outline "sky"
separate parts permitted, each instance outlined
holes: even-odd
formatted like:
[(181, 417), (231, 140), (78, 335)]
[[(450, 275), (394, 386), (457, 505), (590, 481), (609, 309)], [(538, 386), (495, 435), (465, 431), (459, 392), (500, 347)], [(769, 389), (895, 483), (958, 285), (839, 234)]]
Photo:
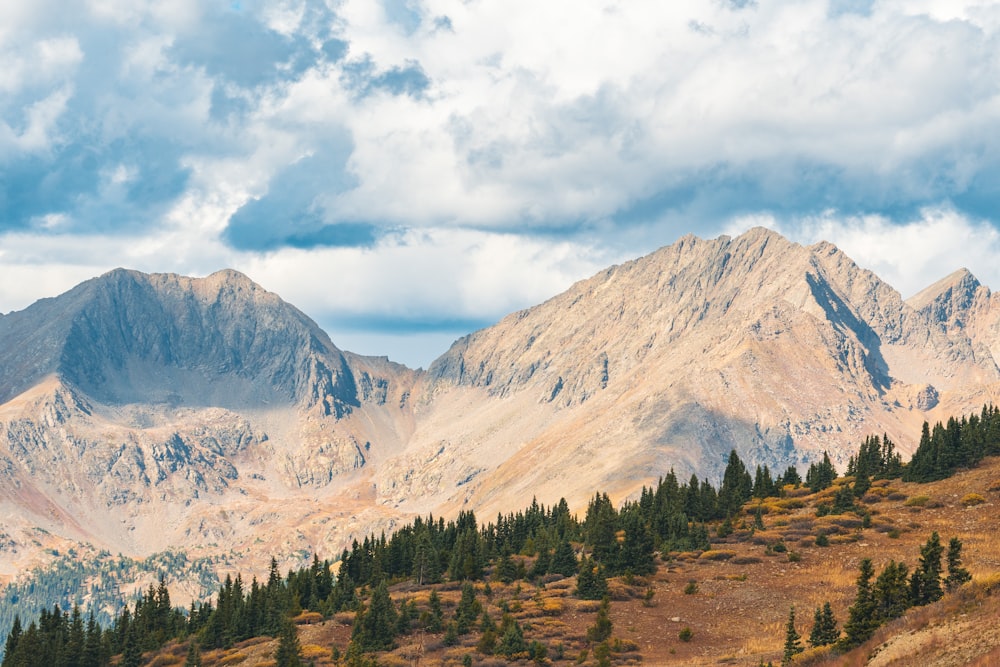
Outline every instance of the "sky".
[(646, 254), (690, 232), (707, 239), (764, 224), (803, 244), (828, 239), (908, 296), (963, 266), (986, 284), (1000, 289), (1000, 3), (957, 0), (544, 0), (156, 0), (34, 0), (0, 5), (0, 313), (18, 309), (117, 267), (200, 276), (225, 268), (238, 269), (314, 318), (341, 348), (425, 367), (456, 338), (544, 300), (612, 264)]

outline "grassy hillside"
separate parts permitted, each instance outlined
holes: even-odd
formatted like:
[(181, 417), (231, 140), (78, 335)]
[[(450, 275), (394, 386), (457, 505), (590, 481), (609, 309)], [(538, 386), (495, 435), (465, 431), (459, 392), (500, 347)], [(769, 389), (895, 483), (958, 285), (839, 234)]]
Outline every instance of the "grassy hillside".
[[(1000, 657), (1000, 631), (994, 622), (1000, 612), (1000, 539), (997, 535), (997, 503), (1000, 498), (1000, 459), (989, 458), (978, 467), (938, 482), (924, 484), (877, 480), (857, 505), (871, 519), (868, 523), (857, 513), (817, 516), (816, 506), (831, 502), (846, 478), (818, 493), (787, 487), (784, 498), (769, 498), (746, 503), (731, 535), (719, 539), (712, 526), (712, 549), (658, 556), (656, 573), (643, 577), (617, 577), (609, 580), (611, 635), (606, 658), (587, 637), (588, 629), (595, 625), (601, 603), (575, 598), (576, 577), (545, 576), (534, 583), (521, 579), (508, 584), (487, 580), (474, 583), (478, 602), (499, 628), (505, 613), (517, 622), (527, 643), (546, 647), (544, 659), (536, 653), (536, 662), (556, 664), (708, 664), (756, 665), (781, 661), (789, 608), (796, 606), (799, 635), (808, 638), (814, 609), (829, 600), (841, 628), (853, 603), (859, 562), (870, 557), (877, 573), (891, 559), (916, 568), (921, 547), (935, 530), (945, 544), (952, 536), (962, 539), (964, 564), (975, 580), (936, 603), (911, 609), (901, 618), (879, 629), (871, 641), (845, 655), (833, 656), (828, 649), (810, 649), (796, 658), (794, 664), (908, 665), (918, 659), (921, 665), (992, 664)], [(448, 647), (444, 633), (417, 629), (398, 638), (394, 650), (377, 653), (378, 665), (508, 664), (508, 657), (483, 655), (477, 648), (482, 639), (478, 618), (473, 629)], [(305, 665), (344, 665), (355, 613), (342, 611), (328, 620), (306, 610), (295, 619)], [(419, 587), (409, 580), (389, 586), (395, 606), (415, 605), (417, 616), (428, 611), (431, 591), (438, 592), (446, 624), (454, 616), (462, 592), (459, 582)], [(274, 665), (277, 639), (260, 638), (202, 654), (203, 665)], [(189, 648), (184, 641), (143, 656), (148, 665), (182, 665)], [(513, 558), (530, 569), (534, 557), (516, 554)], [(759, 506), (764, 528), (753, 528)], [(518, 657), (527, 665), (531, 658), (526, 652)]]

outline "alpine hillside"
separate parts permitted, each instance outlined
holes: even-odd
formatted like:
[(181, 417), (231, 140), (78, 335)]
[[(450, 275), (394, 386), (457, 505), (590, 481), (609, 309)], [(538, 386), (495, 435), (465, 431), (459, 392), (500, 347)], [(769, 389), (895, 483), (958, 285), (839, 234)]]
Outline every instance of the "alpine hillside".
[(136, 556), (172, 548), (229, 555), (262, 572), (271, 554), (288, 559), (315, 552), (339, 553), (350, 541), (419, 514), (451, 515), (469, 507), (486, 519), (500, 510), (566, 497), (577, 512), (597, 488), (623, 499), (672, 468), (680, 475), (718, 478), (732, 448), (749, 464), (804, 467), (827, 451), (841, 468), (866, 435), (886, 433), (908, 454), (922, 422), (977, 410), (1000, 391), (1000, 300), (965, 270), (954, 273), (909, 300), (827, 242), (804, 247), (763, 228), (706, 241), (690, 236), (645, 257), (608, 269), (542, 304), (510, 315), (495, 325), (462, 338), (425, 371), (342, 351), (307, 316), (237, 272), (222, 271), (202, 279), (116, 270), (0, 319), (0, 571), (11, 576), (56, 548), (81, 542)]

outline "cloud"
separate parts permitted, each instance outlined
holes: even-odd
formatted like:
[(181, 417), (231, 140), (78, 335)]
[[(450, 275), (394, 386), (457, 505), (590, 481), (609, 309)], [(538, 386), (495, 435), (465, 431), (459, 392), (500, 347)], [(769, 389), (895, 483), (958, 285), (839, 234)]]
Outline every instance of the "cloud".
[(949, 207), (934, 207), (921, 210), (915, 217), (904, 221), (895, 221), (880, 215), (844, 216), (830, 210), (817, 216), (800, 219), (779, 219), (770, 214), (750, 216), (733, 220), (726, 232), (730, 234), (738, 234), (756, 225), (769, 227), (803, 244), (811, 244), (820, 239), (827, 240), (836, 245), (858, 264), (871, 270), (908, 298), (960, 268), (968, 268), (983, 283), (994, 289), (1000, 288), (1000, 267), (995, 259), (1000, 255), (1000, 233), (991, 222), (972, 219)]
[[(0, 4), (0, 266), (6, 275), (36, 278), (33, 267), (49, 265), (67, 280), (109, 268), (102, 262), (65, 256), (72, 248), (132, 262), (136, 268), (204, 273), (234, 265), (313, 312), (373, 331), (419, 331), (487, 321), (543, 298), (606, 262), (647, 252), (691, 230), (705, 237), (763, 215), (809, 243), (826, 234), (853, 246), (859, 260), (897, 278), (904, 291), (958, 256), (945, 241), (925, 249), (918, 241), (946, 230), (957, 238), (986, 238), (997, 225), (1000, 176), (1000, 10), (975, 1), (815, 0), (764, 3), (738, 0), (615, 3), (423, 0), (244, 0), (228, 3), (91, 0), (83, 3), (37, 2)], [(888, 241), (927, 259), (920, 270), (875, 248)], [(337, 296), (318, 297), (304, 284), (337, 283)], [(992, 241), (966, 250), (970, 263), (983, 263)], [(969, 266), (988, 283), (992, 269)], [(10, 289), (1, 304), (18, 302)]]

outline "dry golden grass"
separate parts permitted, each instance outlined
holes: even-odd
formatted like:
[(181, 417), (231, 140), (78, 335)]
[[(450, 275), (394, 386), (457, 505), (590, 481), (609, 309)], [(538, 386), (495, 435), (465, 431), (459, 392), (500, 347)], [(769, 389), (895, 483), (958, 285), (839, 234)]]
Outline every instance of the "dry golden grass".
[[(949, 664), (1000, 664), (988, 661), (1000, 654), (989, 641), (1000, 629), (993, 619), (1000, 618), (1000, 533), (990, 504), (963, 508), (961, 498), (972, 490), (989, 488), (1000, 476), (1000, 461), (991, 461), (984, 467), (928, 486), (895, 481), (874, 486), (880, 501), (868, 507), (879, 512), (871, 528), (862, 529), (856, 515), (816, 517), (815, 496), (793, 489), (801, 507), (787, 510), (768, 500), (784, 514), (768, 516), (765, 531), (739, 530), (726, 540), (713, 540), (712, 551), (674, 554), (654, 575), (631, 582), (611, 579), (613, 635), (629, 649), (612, 655), (612, 664), (677, 665), (758, 665), (760, 661), (780, 663), (788, 608), (795, 604), (801, 635), (808, 635), (813, 610), (829, 600), (841, 625), (853, 600), (860, 559), (872, 558), (877, 573), (891, 558), (915, 567), (921, 546), (935, 529), (944, 543), (953, 535), (963, 540), (965, 564), (975, 579), (941, 604), (916, 610), (880, 632), (873, 642), (845, 656), (833, 657), (826, 651), (808, 651), (793, 664), (861, 665), (884, 643), (880, 656), (902, 655), (904, 661), (884, 665), (929, 664), (925, 656), (950, 650), (936, 633), (943, 629), (969, 648), (963, 659)], [(575, 577), (546, 581), (544, 588), (523, 581), (512, 585), (492, 584), (493, 599), (487, 600), (478, 583), (480, 601), (497, 622), (503, 600), (524, 626), (526, 640), (546, 643), (552, 665), (571, 665), (588, 646), (585, 636), (601, 603), (572, 598)], [(441, 633), (401, 637), (399, 649), (377, 656), (382, 665), (460, 665), (464, 656), (471, 653), (475, 666), (504, 666), (508, 661), (475, 652), (479, 634), (473, 631), (452, 648), (443, 647)], [(342, 613), (325, 622), (297, 626), (304, 649), (319, 667), (331, 667), (330, 647), (347, 650), (354, 613)], [(272, 664), (277, 642), (267, 638), (259, 645), (238, 646), (236, 652), (248, 655), (242, 667)], [(421, 611), (426, 609), (431, 588), (402, 584), (392, 589), (394, 600), (413, 599)], [(447, 621), (454, 612), (460, 586), (437, 585)], [(765, 548), (781, 540), (802, 555), (801, 562), (789, 562), (787, 554), (765, 555)], [(203, 652), (205, 667), (218, 667), (231, 653)], [(923, 495), (928, 499), (914, 514), (903, 499)], [(820, 532), (829, 533), (830, 547), (814, 546), (813, 539)], [(681, 642), (679, 632), (687, 626), (694, 633), (691, 642)], [(699, 593), (685, 596), (683, 589), (694, 578)], [(910, 631), (918, 639), (911, 645), (896, 643)], [(645, 591), (653, 590), (655, 606), (644, 606)], [(552, 659), (555, 645), (563, 645), (563, 660)], [(170, 647), (183, 656), (186, 644)], [(583, 664), (596, 664), (591, 652)], [(979, 628), (983, 612), (991, 614)], [(712, 552), (728, 554), (718, 561)], [(889, 532), (899, 530), (898, 539), (892, 539)]]

